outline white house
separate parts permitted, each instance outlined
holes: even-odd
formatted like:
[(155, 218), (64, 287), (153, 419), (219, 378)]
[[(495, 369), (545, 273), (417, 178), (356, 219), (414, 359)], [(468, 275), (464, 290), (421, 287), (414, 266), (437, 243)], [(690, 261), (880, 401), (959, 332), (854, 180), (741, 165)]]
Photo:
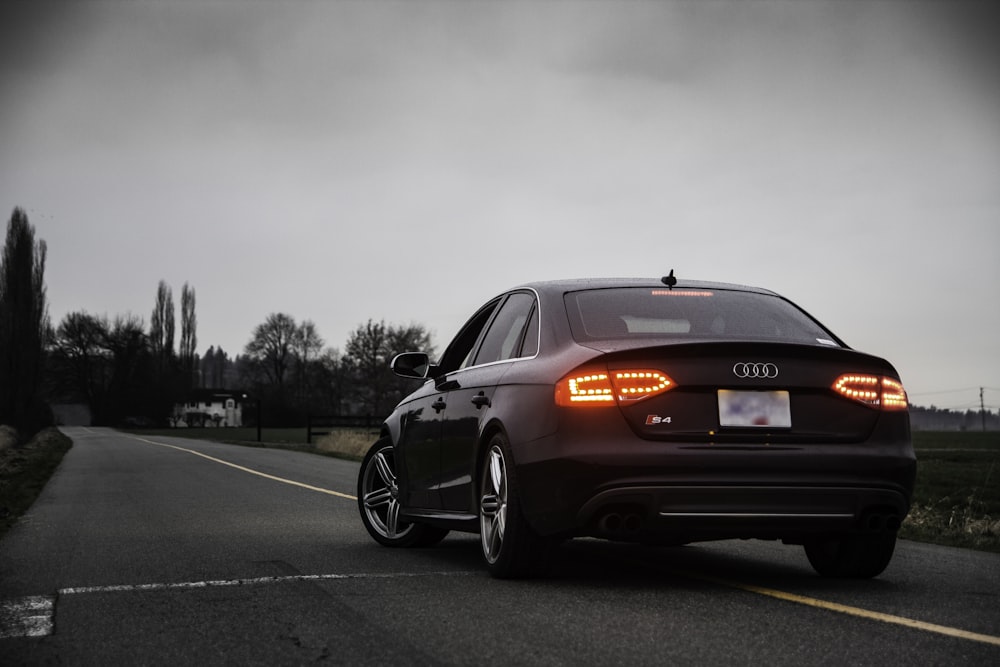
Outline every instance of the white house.
[(246, 400), (243, 393), (223, 390), (197, 389), (190, 392), (186, 404), (175, 404), (171, 421), (173, 426), (202, 427), (235, 427), (242, 426), (242, 404)]

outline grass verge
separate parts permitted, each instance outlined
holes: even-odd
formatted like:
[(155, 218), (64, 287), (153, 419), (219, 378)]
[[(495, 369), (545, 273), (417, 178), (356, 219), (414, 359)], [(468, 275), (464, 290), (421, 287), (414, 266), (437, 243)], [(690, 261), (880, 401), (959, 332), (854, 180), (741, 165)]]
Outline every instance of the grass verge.
[(1000, 432), (914, 432), (913, 439), (917, 457), (917, 478), (911, 510), (900, 531), (902, 538), (1000, 553)]
[(21, 515), (26, 512), (39, 494), (65, 454), (72, 445), (72, 441), (55, 428), (49, 428), (40, 432), (26, 444), (20, 447), (7, 447), (0, 450), (0, 537), (1, 539)]

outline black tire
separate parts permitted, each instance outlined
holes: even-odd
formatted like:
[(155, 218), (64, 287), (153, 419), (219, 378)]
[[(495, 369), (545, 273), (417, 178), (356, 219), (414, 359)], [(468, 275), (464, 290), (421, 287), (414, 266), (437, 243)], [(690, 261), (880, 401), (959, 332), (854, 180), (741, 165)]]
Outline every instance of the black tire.
[(389, 438), (382, 438), (372, 445), (364, 458), (359, 473), (357, 495), (359, 511), (365, 527), (374, 540), (387, 547), (411, 547), (430, 546), (442, 540), (449, 531), (431, 526), (399, 521), (400, 504), (398, 500), (398, 488), (393, 447)]
[(545, 569), (555, 541), (540, 537), (531, 528), (523, 517), (518, 490), (516, 471), (506, 438), (498, 433), (491, 438), (484, 458), (480, 484), (480, 542), (483, 556), (490, 574), (496, 578), (519, 578), (541, 574)]
[(805, 543), (804, 547), (808, 560), (816, 572), (822, 576), (840, 578), (872, 578), (882, 573), (891, 561), (896, 541), (896, 532), (888, 532), (870, 535), (849, 535), (812, 540)]

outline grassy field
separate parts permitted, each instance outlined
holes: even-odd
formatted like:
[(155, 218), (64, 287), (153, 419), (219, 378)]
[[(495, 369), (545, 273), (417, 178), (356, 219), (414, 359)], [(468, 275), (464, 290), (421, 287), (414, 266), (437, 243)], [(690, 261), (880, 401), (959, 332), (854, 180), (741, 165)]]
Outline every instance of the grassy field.
[(900, 532), (901, 537), (923, 541), (1000, 552), (1000, 432), (914, 432), (913, 437), (918, 461), (916, 485), (912, 509)]

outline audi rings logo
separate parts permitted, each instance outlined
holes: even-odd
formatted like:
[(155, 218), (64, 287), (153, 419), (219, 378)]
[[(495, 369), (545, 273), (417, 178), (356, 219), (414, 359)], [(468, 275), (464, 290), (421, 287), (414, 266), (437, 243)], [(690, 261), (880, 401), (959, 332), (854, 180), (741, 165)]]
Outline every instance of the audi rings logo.
[(733, 372), (736, 377), (743, 379), (747, 378), (766, 379), (772, 379), (778, 377), (778, 367), (773, 363), (742, 362), (736, 363), (733, 367)]

